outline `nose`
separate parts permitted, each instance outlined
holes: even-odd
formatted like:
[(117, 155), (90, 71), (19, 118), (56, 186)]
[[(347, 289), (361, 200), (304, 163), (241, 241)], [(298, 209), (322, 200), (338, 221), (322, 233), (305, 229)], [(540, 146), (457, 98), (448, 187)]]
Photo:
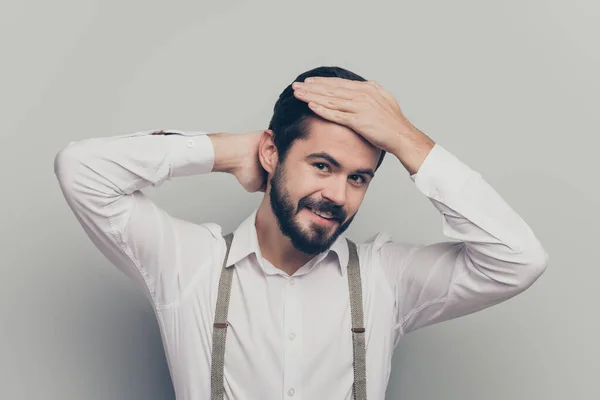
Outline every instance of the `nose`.
[(346, 199), (346, 191), (347, 187), (345, 179), (331, 179), (328, 183), (326, 187), (322, 191), (322, 196), (329, 200), (337, 205), (341, 206), (345, 205)]

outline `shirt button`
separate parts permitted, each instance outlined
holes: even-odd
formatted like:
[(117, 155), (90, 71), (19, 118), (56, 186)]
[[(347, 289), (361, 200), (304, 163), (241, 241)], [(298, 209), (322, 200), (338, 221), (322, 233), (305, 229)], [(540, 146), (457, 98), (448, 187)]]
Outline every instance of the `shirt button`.
[(290, 333), (289, 335), (289, 339), (292, 340), (294, 340), (296, 336), (294, 333)]
[(295, 390), (292, 388), (290, 389), (289, 389), (287, 393), (288, 393), (288, 397), (289, 395), (290, 397), (294, 395), (295, 394)]
[(187, 141), (187, 146), (191, 148), (192, 147), (194, 146), (194, 141), (190, 139), (190, 140)]
[(289, 285), (294, 285), (295, 283), (295, 281), (292, 277), (289, 282), (291, 284)]

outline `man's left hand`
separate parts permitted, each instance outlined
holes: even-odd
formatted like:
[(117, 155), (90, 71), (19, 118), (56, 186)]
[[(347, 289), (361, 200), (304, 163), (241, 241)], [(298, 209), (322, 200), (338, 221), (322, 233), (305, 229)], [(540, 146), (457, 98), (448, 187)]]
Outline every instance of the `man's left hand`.
[(330, 121), (346, 126), (362, 136), (375, 146), (393, 154), (401, 142), (403, 135), (413, 135), (418, 131), (403, 114), (395, 98), (378, 84), (374, 81), (357, 81), (331, 77), (309, 77), (303, 83), (293, 82), (294, 95), (299, 99), (308, 103), (309, 107), (318, 115)]

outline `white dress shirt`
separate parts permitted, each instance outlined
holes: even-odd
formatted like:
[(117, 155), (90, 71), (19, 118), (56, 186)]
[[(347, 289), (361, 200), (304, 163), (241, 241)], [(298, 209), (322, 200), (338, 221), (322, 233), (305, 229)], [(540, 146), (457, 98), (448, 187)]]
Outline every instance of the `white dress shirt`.
[[(72, 142), (56, 155), (54, 167), (64, 196), (81, 225), (98, 249), (145, 293), (155, 310), (177, 400), (202, 400), (210, 398), (212, 330), (219, 278), (226, 247), (221, 226), (214, 222), (196, 224), (170, 216), (139, 190), (151, 185), (155, 187), (172, 178), (212, 172), (214, 164), (214, 147), (205, 132), (167, 131), (178, 135), (151, 135), (154, 130)], [(358, 247), (362, 281), (366, 334), (367, 391), (369, 400), (384, 400), (394, 348), (403, 335), (422, 327), (478, 311), (511, 298), (531, 286), (546, 268), (548, 255), (528, 225), (477, 172), (467, 166), (437, 143), (411, 180), (441, 214), (443, 234), (453, 240), (424, 246), (393, 241), (389, 234), (379, 233)], [(316, 256), (290, 277), (262, 257), (255, 228), (256, 210), (237, 227), (227, 265), (234, 265), (224, 370), (225, 399), (233, 400), (333, 400), (352, 399), (353, 367), (350, 305), (346, 272), (349, 254), (344, 234), (326, 251)]]

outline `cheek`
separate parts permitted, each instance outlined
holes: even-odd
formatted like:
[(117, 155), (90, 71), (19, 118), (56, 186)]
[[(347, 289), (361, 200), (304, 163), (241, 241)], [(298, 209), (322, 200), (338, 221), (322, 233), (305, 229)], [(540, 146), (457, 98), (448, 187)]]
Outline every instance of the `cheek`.
[(314, 197), (315, 193), (319, 191), (320, 189), (318, 180), (312, 175), (300, 169), (296, 171), (292, 171), (289, 175), (288, 182), (288, 191), (294, 198), (298, 200), (305, 197)]
[(297, 208), (299, 203), (302, 199), (314, 197), (314, 192), (310, 191), (306, 181), (291, 179), (286, 184), (286, 190), (289, 197), (289, 201), (294, 208)]

